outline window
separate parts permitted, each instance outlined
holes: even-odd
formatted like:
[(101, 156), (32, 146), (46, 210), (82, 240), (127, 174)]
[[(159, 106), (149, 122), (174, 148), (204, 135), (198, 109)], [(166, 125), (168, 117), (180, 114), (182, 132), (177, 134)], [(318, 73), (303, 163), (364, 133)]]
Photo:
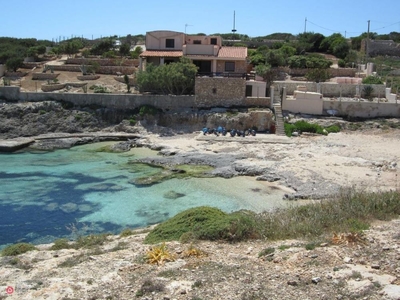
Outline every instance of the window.
[(166, 43), (165, 47), (168, 48), (172, 48), (176, 47), (174, 45), (174, 39), (166, 39)]
[(235, 70), (235, 62), (225, 62), (225, 72), (234, 72)]
[(201, 40), (195, 40), (194, 39), (193, 44), (201, 44)]
[(246, 85), (246, 97), (252, 97), (252, 87), (254, 86), (250, 85)]
[(211, 38), (210, 41), (211, 45), (217, 45), (217, 38)]

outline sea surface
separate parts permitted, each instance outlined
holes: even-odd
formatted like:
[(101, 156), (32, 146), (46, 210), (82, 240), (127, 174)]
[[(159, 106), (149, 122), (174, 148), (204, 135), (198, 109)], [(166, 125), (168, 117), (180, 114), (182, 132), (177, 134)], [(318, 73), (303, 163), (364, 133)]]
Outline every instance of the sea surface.
[(188, 208), (205, 205), (216, 207), (228, 212), (246, 209), (258, 212), (288, 205), (282, 198), (284, 192), (269, 183), (258, 181), (249, 177), (238, 177), (230, 179), (214, 178), (171, 179), (155, 185), (143, 187), (134, 185), (134, 178), (151, 175), (155, 172), (154, 168), (128, 164), (136, 158), (157, 155), (154, 151), (144, 148), (136, 148), (124, 153), (107, 153), (98, 150), (111, 143), (97, 143), (49, 152), (37, 152), (23, 151), (11, 154), (0, 154), (0, 249), (9, 244), (19, 242), (28, 242), (36, 244), (49, 243), (60, 237), (73, 239), (82, 234), (110, 232), (116, 234), (127, 228), (138, 228), (161, 222)]

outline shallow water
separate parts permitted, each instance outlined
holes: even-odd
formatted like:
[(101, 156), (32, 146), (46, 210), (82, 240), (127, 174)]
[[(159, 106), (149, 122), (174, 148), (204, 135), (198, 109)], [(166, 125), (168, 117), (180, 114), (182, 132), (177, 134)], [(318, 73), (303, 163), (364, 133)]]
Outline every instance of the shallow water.
[(7, 244), (16, 242), (47, 243), (61, 237), (73, 238), (80, 234), (107, 232), (117, 233), (127, 227), (136, 228), (161, 222), (188, 208), (204, 205), (214, 206), (228, 212), (244, 209), (249, 209), (258, 212), (286, 205), (282, 198), (284, 192), (272, 184), (258, 181), (248, 177), (239, 177), (230, 179), (212, 178), (173, 179), (148, 187), (136, 187), (131, 180), (155, 171), (150, 167), (129, 165), (128, 162), (137, 158), (157, 154), (147, 149), (136, 148), (126, 153), (118, 154), (95, 151), (110, 143), (99, 143), (80, 146), (70, 149), (51, 152), (23, 152), (12, 154), (0, 154), (0, 248)]

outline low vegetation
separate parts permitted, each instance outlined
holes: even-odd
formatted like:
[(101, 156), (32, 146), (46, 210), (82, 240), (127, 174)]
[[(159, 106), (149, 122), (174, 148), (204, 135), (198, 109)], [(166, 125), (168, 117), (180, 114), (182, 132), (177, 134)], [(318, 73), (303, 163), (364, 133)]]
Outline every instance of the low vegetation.
[(246, 211), (241, 211), (228, 214), (217, 208), (203, 206), (201, 207), (193, 208), (180, 213), (174, 217), (156, 226), (145, 238), (145, 242), (150, 244), (166, 241), (185, 239), (190, 234), (190, 240), (194, 239), (207, 240), (215, 240), (238, 241), (260, 237), (259, 231), (254, 213)]
[(304, 132), (315, 133), (319, 134), (326, 135), (330, 133), (336, 133), (340, 131), (340, 127), (337, 125), (333, 125), (328, 127), (324, 127), (320, 126), (322, 125), (309, 123), (303, 120), (292, 123), (286, 123), (284, 124), (285, 134), (290, 137), (292, 136), (293, 132), (303, 133)]
[(294, 207), (258, 214), (242, 211), (227, 214), (216, 208), (208, 207), (201, 207), (189, 209), (158, 225), (146, 236), (145, 243), (158, 243), (164, 241), (185, 239), (189, 234), (191, 242), (193, 239), (208, 240), (223, 240), (233, 242), (237, 242), (257, 238), (266, 238), (270, 240), (280, 240), (294, 238), (304, 238), (312, 240), (325, 234), (332, 234), (338, 232), (351, 232), (356, 233), (368, 229), (372, 220), (387, 220), (397, 217), (400, 213), (400, 195), (397, 191), (370, 193), (348, 189), (342, 191), (337, 197), (312, 204)]
[[(375, 220), (388, 220), (399, 217), (400, 211), (400, 193), (396, 191), (369, 193), (352, 189), (345, 189), (335, 197), (310, 204), (275, 210), (258, 214), (247, 211), (241, 211), (230, 213), (226, 213), (217, 208), (205, 206), (189, 209), (158, 225), (146, 236), (145, 243), (156, 244), (144, 255), (144, 262), (155, 264), (161, 264), (175, 259), (174, 253), (170, 252), (164, 241), (174, 240), (191, 243), (183, 253), (183, 257), (200, 257), (208, 255), (191, 244), (197, 240), (237, 242), (255, 239), (281, 240), (297, 238), (303, 238), (309, 242), (304, 246), (308, 250), (312, 250), (323, 240), (336, 244), (357, 244), (364, 243), (363, 231), (369, 229), (371, 222)], [(107, 241), (108, 234), (81, 236), (74, 242), (63, 239), (56, 240), (50, 250), (69, 249), (90, 249), (86, 254), (82, 253), (67, 259), (58, 266), (62, 267), (71, 267), (79, 264), (87, 260), (88, 256), (99, 255), (106, 253), (99, 247)], [(16, 256), (36, 249), (34, 245), (23, 243), (19, 243), (3, 248), (1, 256)], [(259, 256), (268, 259), (277, 249), (270, 247), (259, 252)], [(107, 252), (126, 249), (126, 243), (120, 243)], [(14, 260), (9, 263), (24, 268), (30, 267), (19, 264), (19, 260)], [(131, 232), (121, 233), (121, 236), (129, 236)], [(277, 250), (283, 250), (288, 246), (282, 245)]]
[(6, 247), (1, 251), (1, 255), (4, 256), (16, 256), (25, 253), (29, 251), (36, 250), (36, 248), (34, 245), (27, 243), (18, 243)]

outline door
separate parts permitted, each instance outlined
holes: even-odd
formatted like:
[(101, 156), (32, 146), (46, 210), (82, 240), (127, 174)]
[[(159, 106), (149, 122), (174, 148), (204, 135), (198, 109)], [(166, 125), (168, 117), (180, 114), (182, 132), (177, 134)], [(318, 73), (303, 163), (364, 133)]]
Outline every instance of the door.
[(204, 75), (208, 76), (212, 75), (211, 66), (211, 61), (199, 60), (194, 60), (193, 62), (198, 68), (198, 74), (200, 75)]

